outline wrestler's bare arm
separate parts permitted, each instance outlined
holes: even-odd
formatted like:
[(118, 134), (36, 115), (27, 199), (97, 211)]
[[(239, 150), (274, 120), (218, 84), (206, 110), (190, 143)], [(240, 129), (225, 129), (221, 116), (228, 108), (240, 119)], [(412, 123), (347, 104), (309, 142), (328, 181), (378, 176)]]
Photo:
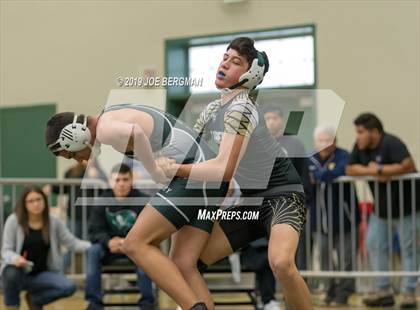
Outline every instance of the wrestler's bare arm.
[(97, 127), (97, 138), (99, 142), (111, 146), (116, 150), (122, 153), (128, 151), (132, 151), (143, 164), (145, 168), (151, 175), (156, 182), (165, 182), (168, 180), (163, 177), (163, 172), (161, 173), (160, 169), (156, 164), (149, 138), (140, 125), (135, 123), (120, 121), (109, 117), (101, 119)]

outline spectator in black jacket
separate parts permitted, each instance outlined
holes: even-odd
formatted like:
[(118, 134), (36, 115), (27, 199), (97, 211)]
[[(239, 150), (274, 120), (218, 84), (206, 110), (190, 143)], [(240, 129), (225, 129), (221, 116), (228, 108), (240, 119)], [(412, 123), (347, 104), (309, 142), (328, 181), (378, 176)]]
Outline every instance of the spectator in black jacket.
[[(111, 179), (110, 181), (112, 189), (104, 191), (97, 203), (92, 207), (89, 220), (89, 235), (90, 239), (93, 244), (87, 254), (87, 273), (85, 297), (89, 304), (88, 309), (103, 309), (101, 289), (101, 270), (102, 266), (115, 260), (127, 257), (121, 249), (125, 237), (135, 222), (138, 215), (144, 207), (144, 202), (142, 198), (147, 198), (148, 196), (136, 189), (133, 189), (133, 176), (130, 167), (124, 164), (114, 166), (111, 172)], [(138, 267), (136, 267), (139, 288), (141, 297), (138, 303), (140, 309), (154, 309), (154, 296), (152, 282), (150, 278)]]

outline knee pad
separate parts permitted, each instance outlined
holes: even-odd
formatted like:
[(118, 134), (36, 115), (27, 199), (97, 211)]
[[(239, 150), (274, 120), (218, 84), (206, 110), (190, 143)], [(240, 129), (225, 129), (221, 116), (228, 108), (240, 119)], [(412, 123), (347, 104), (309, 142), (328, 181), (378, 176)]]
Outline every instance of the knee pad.
[(203, 261), (199, 259), (197, 263), (197, 268), (201, 274), (202, 273), (208, 268), (208, 264), (207, 266)]

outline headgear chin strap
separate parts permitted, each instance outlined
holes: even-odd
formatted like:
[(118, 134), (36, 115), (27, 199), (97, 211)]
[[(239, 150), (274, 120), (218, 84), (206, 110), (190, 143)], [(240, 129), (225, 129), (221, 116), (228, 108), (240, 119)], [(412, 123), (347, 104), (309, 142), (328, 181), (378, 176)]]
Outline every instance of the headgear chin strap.
[(264, 59), (263, 53), (258, 51), (257, 52), (257, 57), (253, 59), (252, 63), (248, 71), (243, 74), (239, 77), (238, 83), (237, 83), (230, 87), (220, 90), (225, 93), (228, 93), (234, 89), (241, 86), (245, 87), (251, 90), (253, 89), (263, 81), (266, 70), (265, 71), (266, 65)]
[(52, 152), (58, 152), (64, 150), (71, 152), (75, 152), (80, 151), (88, 147), (92, 150), (93, 153), (98, 152), (98, 147), (93, 147), (90, 143), (91, 137), (91, 133), (87, 125), (87, 117), (83, 115), (83, 123), (77, 123), (78, 114), (77, 116), (75, 113), (74, 118), (72, 123), (65, 126), (61, 131), (57, 140), (53, 143), (48, 145), (48, 146)]

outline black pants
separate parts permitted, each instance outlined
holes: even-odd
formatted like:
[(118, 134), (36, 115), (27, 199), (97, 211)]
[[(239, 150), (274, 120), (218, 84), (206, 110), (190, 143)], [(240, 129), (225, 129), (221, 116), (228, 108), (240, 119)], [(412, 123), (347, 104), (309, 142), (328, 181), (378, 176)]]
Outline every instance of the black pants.
[[(308, 270), (309, 267), (307, 263), (308, 260), (307, 245), (308, 240), (306, 238), (306, 224), (304, 228), (303, 228), (299, 238), (299, 241), (296, 253), (295, 260), (296, 266), (299, 271), (304, 270)], [(311, 240), (309, 240), (309, 243), (311, 243)]]
[[(329, 242), (328, 235), (324, 234), (320, 234), (320, 241), (321, 266), (322, 270), (331, 270), (330, 266), (334, 270), (352, 271), (352, 261), (351, 257), (352, 245), (351, 234), (348, 232), (343, 235), (344, 245), (343, 249), (341, 248), (339, 235), (335, 234), (331, 239), (331, 245)], [(337, 301), (341, 303), (346, 303), (348, 298), (355, 290), (355, 278), (339, 278), (337, 279), (330, 279), (327, 289), (327, 297), (328, 299)], [(333, 263), (332, 250), (336, 250), (338, 257), (338, 265)], [(356, 242), (354, 246), (357, 246), (357, 240), (353, 240)]]
[(241, 256), (244, 267), (248, 269), (254, 270), (256, 273), (256, 286), (259, 291), (261, 295), (262, 302), (265, 304), (275, 299), (275, 293), (276, 281), (272, 271), (269, 264), (268, 257), (268, 247), (264, 246), (258, 247), (249, 246), (244, 249)]

